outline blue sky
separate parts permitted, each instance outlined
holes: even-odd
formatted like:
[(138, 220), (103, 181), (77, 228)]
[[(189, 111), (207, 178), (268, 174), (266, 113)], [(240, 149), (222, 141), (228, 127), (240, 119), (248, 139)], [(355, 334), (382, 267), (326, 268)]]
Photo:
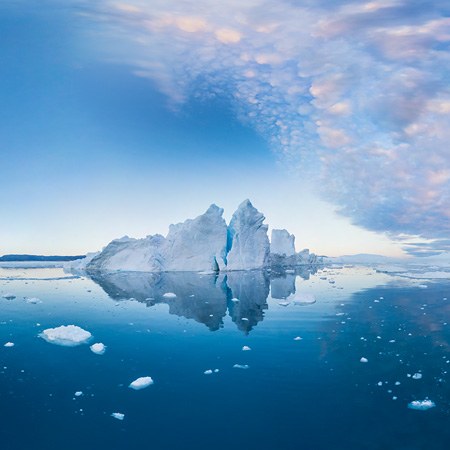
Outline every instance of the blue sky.
[(369, 252), (399, 255), (402, 248), (415, 255), (449, 249), (450, 111), (450, 8), (444, 1), (425, 2), (388, 0), (368, 2), (329, 2), (252, 0), (248, 2), (178, 1), (43, 1), (37, 8), (32, 1), (4, 1), (0, 6), (0, 139), (2, 189), (0, 193), (0, 253), (82, 253), (99, 249), (112, 239), (126, 234), (137, 237), (166, 232), (168, 224), (201, 214), (213, 201), (224, 208), (227, 219), (243, 198), (250, 198), (273, 227), (285, 227), (296, 235), (298, 249), (308, 247), (321, 254)]

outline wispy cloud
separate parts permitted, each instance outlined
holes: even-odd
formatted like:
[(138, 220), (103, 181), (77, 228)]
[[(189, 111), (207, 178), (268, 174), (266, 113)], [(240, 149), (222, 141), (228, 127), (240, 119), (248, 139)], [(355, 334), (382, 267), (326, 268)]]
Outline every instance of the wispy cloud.
[(387, 233), (393, 237), (408, 235), (429, 239), (428, 249), (446, 249), (445, 239), (450, 235), (450, 17), (449, 3), (439, 0), (429, 2), (390, 0), (355, 2), (306, 0), (297, 2), (262, 0), (216, 2), (209, 0), (166, 0), (118, 2), (104, 0), (83, 5), (82, 13), (95, 21), (110, 57), (127, 64), (136, 75), (152, 79), (171, 100), (173, 105), (180, 105), (191, 96), (226, 95), (234, 106), (238, 117), (250, 124), (271, 142), (273, 148), (305, 174), (314, 179), (320, 192), (356, 224), (371, 230)]

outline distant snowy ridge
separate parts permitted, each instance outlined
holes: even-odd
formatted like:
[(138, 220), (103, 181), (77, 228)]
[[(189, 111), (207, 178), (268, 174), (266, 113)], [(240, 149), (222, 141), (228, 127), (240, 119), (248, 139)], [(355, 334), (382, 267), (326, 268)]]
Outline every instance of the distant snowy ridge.
[(197, 217), (175, 225), (170, 225), (168, 236), (154, 235), (141, 239), (133, 239), (126, 236), (112, 241), (99, 254), (90, 254), (87, 258), (65, 265), (68, 270), (156, 272), (177, 271), (209, 272), (262, 269), (273, 267), (283, 268), (304, 265), (318, 264), (322, 262), (320, 258), (306, 250), (296, 253), (294, 243), (295, 237), (284, 230), (272, 230), (272, 245), (267, 235), (268, 227), (264, 222), (265, 217), (248, 200), (244, 200), (234, 213), (228, 227), (223, 217), (223, 209), (213, 204), (205, 213)]

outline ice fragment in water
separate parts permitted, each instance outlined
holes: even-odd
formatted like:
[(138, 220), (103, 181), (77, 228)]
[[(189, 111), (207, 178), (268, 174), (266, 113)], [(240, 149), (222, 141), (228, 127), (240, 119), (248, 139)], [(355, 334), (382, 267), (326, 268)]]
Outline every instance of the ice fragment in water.
[(148, 377), (141, 377), (133, 381), (129, 386), (129, 388), (136, 390), (144, 389), (145, 388), (153, 384), (154, 382), (151, 377), (147, 376)]
[(96, 343), (92, 345), (91, 344), (90, 348), (92, 352), (99, 355), (103, 355), (104, 354), (106, 350), (106, 346), (102, 343)]
[(436, 406), (434, 402), (428, 399), (424, 399), (426, 400), (419, 400), (413, 401), (408, 404), (408, 408), (416, 410), (420, 410), (422, 411), (430, 409)]
[(115, 412), (117, 413), (112, 413), (111, 416), (116, 419), (119, 420), (123, 420), (125, 416), (123, 413), (121, 413)]
[(54, 328), (50, 328), (43, 331), (40, 336), (48, 342), (64, 346), (74, 346), (87, 343), (88, 340), (92, 337), (91, 333), (77, 326), (73, 325), (69, 325), (67, 326), (62, 326)]

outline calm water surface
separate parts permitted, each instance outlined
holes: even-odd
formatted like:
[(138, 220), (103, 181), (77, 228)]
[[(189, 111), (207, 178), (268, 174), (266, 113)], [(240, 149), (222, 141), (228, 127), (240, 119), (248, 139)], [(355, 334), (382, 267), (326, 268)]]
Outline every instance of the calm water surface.
[[(252, 272), (216, 276), (204, 274), (95, 274), (91, 278), (64, 273), (62, 269), (0, 269), (0, 294), (13, 293), (16, 299), (0, 298), (0, 431), (1, 450), (56, 449), (287, 449), (450, 449), (450, 325), (450, 281), (419, 281), (385, 275), (365, 266), (279, 274)], [(88, 345), (66, 347), (50, 344), (38, 336), (45, 328), (75, 324), (93, 333), (93, 342), (103, 342), (108, 348), (102, 357), (91, 352)], [(429, 397), (437, 406), (427, 411), (408, 410), (408, 402)], [(141, 376), (151, 376), (155, 384), (137, 392), (128, 388), (129, 383)], [(314, 295), (316, 303), (301, 304), (304, 294)], [(126, 414), (123, 422), (110, 417), (114, 411)], [(38, 297), (41, 303), (27, 303), (29, 297)], [(162, 296), (168, 291), (177, 294), (173, 299)], [(233, 368), (234, 364), (249, 365), (248, 369)], [(421, 380), (407, 376), (421, 372)], [(14, 342), (14, 347), (3, 347), (5, 342)], [(220, 371), (206, 376), (207, 369)], [(75, 391), (83, 391), (83, 396), (75, 397)], [(249, 346), (252, 351), (242, 351), (242, 346)]]

